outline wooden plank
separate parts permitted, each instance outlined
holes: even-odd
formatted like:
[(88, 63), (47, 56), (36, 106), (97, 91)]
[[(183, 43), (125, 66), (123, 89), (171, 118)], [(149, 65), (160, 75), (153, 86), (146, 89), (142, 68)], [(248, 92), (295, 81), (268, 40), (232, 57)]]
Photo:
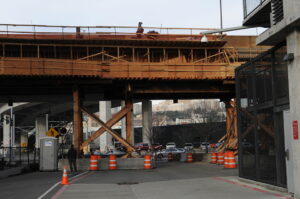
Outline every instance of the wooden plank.
[[(119, 121), (126, 116), (127, 112), (131, 110), (133, 108), (131, 107), (124, 107), (109, 120), (106, 123), (107, 126), (110, 127), (111, 127)], [(86, 140), (82, 143), (81, 148), (81, 149), (88, 145), (88, 144), (94, 140), (98, 137), (102, 135), (106, 130), (104, 127), (101, 127), (95, 132)]]
[(87, 56), (77, 59), (78, 60), (82, 60), (86, 59), (100, 55), (105, 53), (105, 51), (103, 51)]
[(135, 151), (135, 148), (124, 139), (120, 136), (113, 130), (108, 126), (101, 120), (96, 116), (95, 115), (88, 112), (85, 108), (81, 107), (82, 112), (83, 112), (89, 116), (96, 122), (100, 125), (109, 133), (124, 146), (127, 148), (127, 151)]

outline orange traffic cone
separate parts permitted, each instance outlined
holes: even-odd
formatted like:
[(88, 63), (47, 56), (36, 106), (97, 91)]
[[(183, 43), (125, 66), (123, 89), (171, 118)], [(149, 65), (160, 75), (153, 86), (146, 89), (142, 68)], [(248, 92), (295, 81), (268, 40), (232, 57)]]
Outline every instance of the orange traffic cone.
[(69, 185), (67, 172), (67, 168), (65, 165), (64, 168), (63, 173), (62, 180), (61, 184), (65, 185)]

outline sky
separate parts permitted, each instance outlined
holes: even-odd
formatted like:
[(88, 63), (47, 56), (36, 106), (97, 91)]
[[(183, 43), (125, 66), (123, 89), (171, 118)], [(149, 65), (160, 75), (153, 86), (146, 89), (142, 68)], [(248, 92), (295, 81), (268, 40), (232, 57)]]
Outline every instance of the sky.
[[(169, 27), (220, 28), (219, 0), (79, 0), (10, 0), (8, 1), (2, 0), (0, 14), (0, 24), (34, 24), (57, 25), (63, 25), (118, 26), (137, 26), (139, 21), (143, 22), (143, 26)], [(223, 28), (241, 26), (243, 19), (243, 0), (222, 0), (223, 4)], [(229, 34), (258, 35), (263, 29), (252, 29), (227, 33)]]

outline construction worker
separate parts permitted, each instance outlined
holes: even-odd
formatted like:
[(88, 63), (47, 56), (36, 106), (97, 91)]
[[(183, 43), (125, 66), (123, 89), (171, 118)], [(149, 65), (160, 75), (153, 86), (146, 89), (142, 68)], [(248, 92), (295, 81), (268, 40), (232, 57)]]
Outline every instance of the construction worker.
[(77, 172), (76, 160), (77, 158), (77, 152), (75, 148), (74, 149), (74, 145), (71, 145), (71, 147), (68, 151), (68, 155), (67, 153), (70, 169), (72, 173), (74, 169), (75, 172)]

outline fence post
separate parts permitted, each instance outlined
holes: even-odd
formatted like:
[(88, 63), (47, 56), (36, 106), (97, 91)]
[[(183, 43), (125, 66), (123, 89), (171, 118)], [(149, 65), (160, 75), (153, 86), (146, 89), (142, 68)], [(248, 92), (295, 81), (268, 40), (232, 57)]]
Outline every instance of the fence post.
[(29, 147), (27, 145), (27, 156), (28, 166), (30, 163), (30, 156), (29, 158), (30, 154)]
[(22, 151), (22, 147), (19, 147), (19, 155), (20, 161), (19, 159), (21, 166), (22, 164), (22, 154), (21, 156)]

